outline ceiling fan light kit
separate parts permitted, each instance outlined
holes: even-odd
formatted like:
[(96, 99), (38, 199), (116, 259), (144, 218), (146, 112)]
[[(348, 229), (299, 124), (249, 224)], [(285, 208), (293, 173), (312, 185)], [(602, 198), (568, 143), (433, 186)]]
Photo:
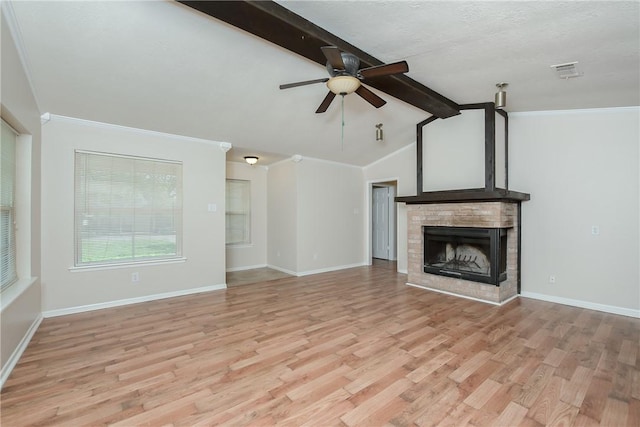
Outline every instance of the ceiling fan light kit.
[(350, 94), (354, 92), (360, 87), (361, 83), (356, 77), (350, 76), (339, 76), (333, 77), (326, 82), (327, 86), (331, 92), (337, 95), (346, 95)]

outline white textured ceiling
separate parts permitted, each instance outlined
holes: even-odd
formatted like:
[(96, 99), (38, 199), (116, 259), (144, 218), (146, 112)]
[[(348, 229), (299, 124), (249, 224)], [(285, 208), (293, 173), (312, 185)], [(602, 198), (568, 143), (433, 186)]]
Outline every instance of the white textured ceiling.
[[(315, 63), (177, 3), (165, 1), (129, 2), (56, 2), (14, 1), (3, 7), (17, 35), (42, 112), (233, 143), (229, 158), (257, 153), (265, 164), (294, 154), (363, 166), (415, 141), (415, 124), (430, 115), (376, 90), (389, 103), (377, 110), (355, 95), (344, 97), (344, 140), (339, 96), (324, 115), (314, 113), (328, 90), (320, 84), (279, 91), (278, 84), (325, 77), (327, 71)], [(640, 106), (640, 2), (602, 1), (505, 1), (499, 2), (477, 1), (285, 1), (280, 4), (384, 62), (407, 59), (410, 69), (408, 76), (460, 104), (492, 101), (498, 82), (509, 82), (507, 112), (630, 106)], [(565, 80), (559, 79), (549, 66), (576, 60), (583, 77)], [(375, 142), (375, 123), (384, 123), (385, 142)]]

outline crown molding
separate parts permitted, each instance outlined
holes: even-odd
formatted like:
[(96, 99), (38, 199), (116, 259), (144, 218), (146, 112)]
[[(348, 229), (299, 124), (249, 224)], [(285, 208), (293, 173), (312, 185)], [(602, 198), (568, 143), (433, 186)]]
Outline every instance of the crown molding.
[(24, 72), (32, 95), (38, 111), (42, 111), (35, 89), (35, 87), (27, 54), (24, 45), (22, 34), (19, 27), (11, 1), (7, 0), (2, 0), (0, 3), (0, 9), (5, 19)]
[(397, 155), (402, 152), (410, 149), (415, 150), (415, 141), (409, 144), (394, 151), (364, 166), (363, 169), (366, 169), (386, 160)]
[(621, 112), (640, 112), (640, 106), (627, 106), (623, 107), (607, 107), (583, 109), (555, 110), (526, 111), (518, 112), (510, 112), (509, 117), (532, 116), (548, 116), (561, 115), (584, 114), (620, 113)]
[(99, 128), (124, 131), (145, 135), (164, 138), (175, 139), (187, 142), (210, 144), (218, 147), (223, 151), (228, 151), (232, 146), (232, 144), (228, 142), (211, 140), (161, 132), (107, 123), (59, 115), (46, 113), (42, 116), (48, 118), (45, 124), (53, 121), (73, 123), (81, 125)]

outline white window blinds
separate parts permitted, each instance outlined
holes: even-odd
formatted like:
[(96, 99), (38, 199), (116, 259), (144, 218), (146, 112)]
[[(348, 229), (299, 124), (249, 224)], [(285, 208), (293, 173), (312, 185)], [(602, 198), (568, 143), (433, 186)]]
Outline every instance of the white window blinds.
[(98, 153), (77, 151), (75, 162), (75, 238), (76, 266), (124, 263), (148, 260), (177, 258), (181, 256), (182, 224), (182, 164), (178, 162)]
[(250, 210), (251, 190), (250, 181), (245, 180), (227, 179), (226, 184), (226, 244), (248, 244), (252, 241), (250, 239), (251, 229), (250, 225), (251, 214)]
[(2, 120), (1, 125), (0, 152), (0, 282), (1, 288), (4, 288), (17, 280), (16, 263), (15, 215), (15, 203), (16, 149), (17, 134)]

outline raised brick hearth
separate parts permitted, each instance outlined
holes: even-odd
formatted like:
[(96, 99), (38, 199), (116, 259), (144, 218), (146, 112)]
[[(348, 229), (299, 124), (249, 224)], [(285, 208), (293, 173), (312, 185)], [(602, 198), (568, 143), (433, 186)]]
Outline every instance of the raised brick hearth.
[[(408, 284), (477, 299), (496, 304), (500, 304), (517, 295), (518, 271), (518, 226), (517, 215), (518, 203), (496, 201), (494, 202), (474, 202), (413, 204), (407, 205), (408, 219)], [(437, 275), (424, 273), (423, 264), (423, 226), (469, 227), (492, 228), (507, 228), (507, 280), (500, 282), (499, 286)]]

